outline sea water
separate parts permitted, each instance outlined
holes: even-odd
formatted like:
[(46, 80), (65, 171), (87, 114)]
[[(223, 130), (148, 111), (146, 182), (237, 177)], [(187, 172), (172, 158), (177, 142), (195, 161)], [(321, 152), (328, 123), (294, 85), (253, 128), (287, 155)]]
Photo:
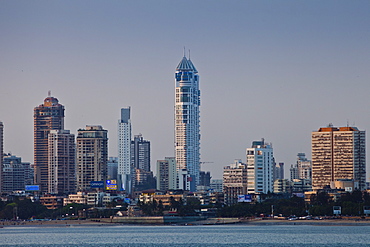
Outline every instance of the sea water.
[(336, 246), (370, 246), (370, 226), (322, 226), (300, 225), (265, 225), (261, 226), (257, 225), (223, 225), (201, 226), (85, 226), (71, 226), (67, 227), (5, 227), (0, 229), (0, 242), (1, 246), (113, 246), (126, 246), (130, 247), (145, 246), (220, 246)]

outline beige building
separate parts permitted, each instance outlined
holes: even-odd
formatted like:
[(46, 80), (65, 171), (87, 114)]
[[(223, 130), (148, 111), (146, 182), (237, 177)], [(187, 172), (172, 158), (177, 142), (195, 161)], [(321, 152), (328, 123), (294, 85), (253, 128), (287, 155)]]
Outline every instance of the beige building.
[(176, 161), (175, 157), (165, 157), (165, 159), (163, 160), (157, 160), (157, 189), (160, 190), (164, 191), (171, 190), (176, 190), (177, 188), (177, 177), (178, 175), (176, 167)]
[(107, 178), (107, 171), (108, 149), (108, 143), (107, 130), (105, 130), (100, 126), (91, 126), (87, 125), (86, 129), (82, 129), (78, 130), (77, 143), (77, 190), (80, 191), (90, 189), (90, 182), (95, 181), (105, 181)]
[(63, 206), (65, 206), (72, 203), (83, 204), (87, 204), (87, 197), (84, 192), (77, 192), (77, 194), (70, 194), (69, 193), (68, 198), (64, 198), (63, 202)]
[(57, 98), (51, 97), (49, 91), (49, 97), (45, 98), (44, 103), (34, 108), (34, 157), (35, 179), (35, 184), (40, 185), (41, 192), (47, 192), (48, 190), (49, 175), (48, 168), (48, 136), (51, 130), (64, 130), (64, 106), (60, 104)]
[(365, 190), (365, 186), (366, 178), (365, 131), (360, 131), (355, 127), (334, 127), (330, 124), (328, 127), (322, 128), (312, 133), (312, 186), (314, 190), (321, 189), (331, 185), (334, 181), (342, 179), (352, 179), (355, 184), (355, 189)]
[(76, 164), (75, 145), (75, 139), (73, 134), (70, 134), (70, 130), (50, 130), (48, 137), (48, 193), (53, 194), (68, 194), (76, 192), (76, 181), (75, 168)]
[(238, 195), (247, 195), (247, 168), (246, 164), (242, 163), (241, 160), (235, 160), (235, 162), (228, 166), (224, 167), (223, 174), (223, 188), (225, 204), (230, 205), (234, 204), (238, 202)]

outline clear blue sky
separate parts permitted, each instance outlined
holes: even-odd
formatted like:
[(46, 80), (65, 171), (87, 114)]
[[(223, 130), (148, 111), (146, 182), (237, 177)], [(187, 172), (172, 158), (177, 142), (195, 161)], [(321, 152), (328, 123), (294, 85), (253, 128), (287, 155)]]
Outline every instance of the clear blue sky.
[(191, 50), (191, 58), (200, 75), (201, 103), (201, 160), (209, 163), (203, 165), (201, 169), (211, 171), (213, 178), (221, 178), (222, 168), (237, 158), (245, 161), (245, 150), (253, 141), (262, 138), (273, 144), (276, 162), (285, 162), (287, 170), (298, 152), (304, 152), (310, 157), (310, 132), (332, 122), (335, 126), (354, 125), (365, 131), (370, 125), (369, 103), (370, 81), (370, 1), (246, 1), (191, 0), (187, 1), (19, 1), (2, 0), (0, 6), (0, 119), (5, 125), (5, 152), (11, 152), (27, 161), (33, 162), (33, 108), (42, 103), (49, 89), (66, 108), (65, 128), (75, 133), (87, 124), (99, 124), (109, 131), (109, 156), (117, 156), (117, 122), (121, 107), (131, 106), (133, 134), (140, 133), (152, 143), (152, 168), (155, 169), (155, 161), (174, 154), (173, 139), (174, 71), (183, 55), (183, 46)]

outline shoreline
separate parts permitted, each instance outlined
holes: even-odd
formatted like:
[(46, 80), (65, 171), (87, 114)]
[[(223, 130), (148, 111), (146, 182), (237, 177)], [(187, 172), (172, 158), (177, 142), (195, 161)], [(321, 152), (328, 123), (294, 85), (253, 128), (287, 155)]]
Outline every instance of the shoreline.
[[(253, 226), (262, 225), (266, 226), (281, 225), (302, 225), (325, 226), (370, 226), (370, 221), (368, 220), (335, 219), (311, 220), (296, 220), (292, 221), (286, 220), (263, 219), (257, 220), (241, 220), (237, 218), (232, 219), (232, 218), (218, 218), (216, 219), (211, 219), (203, 221), (196, 222), (189, 222), (189, 224), (175, 224), (178, 226), (196, 226), (236, 224), (239, 225), (255, 225)], [(15, 227), (87, 227), (111, 226), (130, 225), (161, 226), (165, 226), (168, 224), (126, 224), (121, 222), (117, 223), (112, 223), (110, 218), (103, 219), (83, 220), (52, 220), (16, 221), (0, 221), (0, 228)]]
[[(101, 221), (93, 220), (34, 220), (32, 221), (1, 221), (0, 224), (0, 228), (11, 227), (69, 227), (74, 226), (72, 227), (79, 226), (99, 226), (116, 225), (115, 223), (107, 222), (109, 221), (99, 220)], [(109, 219), (104, 219), (107, 220), (111, 220)]]
[(292, 220), (294, 221), (286, 220), (281, 220), (266, 219), (262, 220), (242, 221), (241, 224), (250, 225), (306, 225), (327, 226), (370, 226), (370, 221), (368, 220), (346, 219), (333, 219), (311, 220)]

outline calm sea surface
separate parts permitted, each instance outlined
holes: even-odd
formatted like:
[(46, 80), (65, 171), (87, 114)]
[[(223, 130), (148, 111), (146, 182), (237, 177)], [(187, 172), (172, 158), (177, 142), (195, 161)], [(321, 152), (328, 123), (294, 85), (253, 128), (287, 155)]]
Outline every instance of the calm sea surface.
[(261, 226), (239, 225), (219, 225), (215, 226), (102, 226), (98, 227), (92, 226), (50, 227), (6, 227), (0, 229), (0, 246), (82, 246), (151, 246), (155, 247), (160, 246), (279, 246), (370, 246), (370, 226), (319, 226), (291, 225), (287, 226), (277, 225)]

